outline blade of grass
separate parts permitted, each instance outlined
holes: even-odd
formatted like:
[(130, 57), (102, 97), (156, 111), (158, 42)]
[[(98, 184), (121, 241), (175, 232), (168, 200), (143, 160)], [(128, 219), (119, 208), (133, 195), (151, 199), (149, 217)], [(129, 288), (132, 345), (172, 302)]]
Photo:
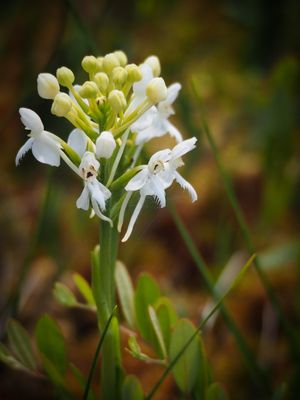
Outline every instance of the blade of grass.
[(236, 277), (233, 282), (223, 295), (217, 302), (207, 315), (201, 322), (193, 334), (181, 349), (167, 367), (159, 379), (152, 388), (144, 400), (150, 400), (154, 395), (174, 366), (187, 349), (194, 339), (199, 333), (204, 326), (211, 317), (218, 309), (221, 305), (225, 298), (236, 286), (241, 280), (251, 265), (256, 256), (254, 253), (246, 263), (241, 269)]
[[(202, 99), (198, 89), (197, 83), (193, 79), (192, 83), (192, 87), (196, 98), (200, 107), (202, 125), (202, 129), (211, 147), (220, 175), (222, 179), (229, 202), (233, 210), (246, 244), (247, 249), (251, 255), (255, 250), (254, 245), (251, 238), (250, 231), (247, 225), (244, 215), (235, 195), (232, 182), (223, 165), (219, 151), (204, 115)], [(262, 268), (258, 258), (254, 262), (254, 267), (272, 305), (289, 341), (290, 348), (292, 357), (296, 358), (299, 363), (300, 360), (300, 343), (294, 330), (285, 316), (277, 297), (277, 296), (265, 273)]]
[(91, 367), (89, 373), (83, 397), (83, 400), (87, 400), (88, 398), (90, 388), (94, 372), (102, 346), (103, 343), (107, 332), (113, 317), (114, 317), (116, 310), (117, 306), (115, 306), (104, 328), (94, 355)]
[[(222, 303), (220, 306), (220, 311), (229, 330), (234, 337), (240, 351), (244, 358), (245, 363), (254, 382), (265, 394), (269, 395), (272, 390), (270, 385), (268, 376), (265, 372), (259, 365), (255, 359), (252, 352), (235, 323), (226, 307)], [(213, 280), (200, 253), (197, 248), (176, 210), (174, 206), (169, 202), (168, 207), (174, 222), (190, 254), (203, 277), (205, 284), (216, 302), (219, 302), (219, 296), (214, 286)]]

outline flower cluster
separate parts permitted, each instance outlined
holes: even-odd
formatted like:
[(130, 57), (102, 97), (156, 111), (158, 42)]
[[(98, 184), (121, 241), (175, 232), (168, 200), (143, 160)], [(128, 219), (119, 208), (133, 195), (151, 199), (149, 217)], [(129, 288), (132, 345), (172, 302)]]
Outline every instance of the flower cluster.
[[(82, 85), (74, 84), (75, 78), (73, 72), (65, 66), (57, 69), (56, 76), (48, 73), (40, 73), (37, 80), (38, 93), (41, 97), (52, 101), (51, 112), (56, 116), (66, 118), (75, 128), (70, 132), (67, 142), (54, 134), (46, 131), (40, 117), (32, 110), (25, 108), (19, 110), (22, 122), (29, 131), (29, 138), (17, 153), (16, 160), (17, 166), (26, 152), (31, 149), (34, 156), (40, 162), (59, 167), (61, 159), (82, 179), (84, 187), (75, 205), (84, 210), (91, 210), (91, 215), (95, 215), (113, 225), (116, 219), (119, 232), (123, 224), (127, 205), (135, 192), (139, 192), (139, 197), (122, 241), (126, 241), (129, 237), (147, 196), (153, 196), (162, 208), (166, 205), (165, 192), (175, 181), (189, 192), (193, 202), (198, 198), (193, 187), (176, 171), (183, 163), (181, 157), (195, 147), (196, 138), (184, 140), (176, 127), (168, 119), (174, 112), (172, 106), (181, 88), (178, 82), (167, 87), (160, 75), (161, 69), (159, 59), (155, 56), (150, 56), (140, 65), (128, 64), (126, 55), (120, 50), (101, 57), (87, 56), (82, 59), (82, 67), (89, 77)], [(178, 142), (172, 150), (167, 149), (156, 152), (146, 165), (141, 164), (143, 147), (148, 141), (168, 133)]]

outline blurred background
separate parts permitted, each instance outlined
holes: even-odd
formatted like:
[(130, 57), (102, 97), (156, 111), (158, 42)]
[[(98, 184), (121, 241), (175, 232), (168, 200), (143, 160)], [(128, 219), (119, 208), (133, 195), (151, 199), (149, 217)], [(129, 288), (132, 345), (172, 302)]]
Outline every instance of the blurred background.
[[(87, 374), (98, 339), (95, 316), (87, 311), (68, 310), (56, 303), (52, 294), (53, 282), (60, 280), (72, 287), (71, 275), (75, 270), (90, 279), (89, 253), (98, 240), (97, 220), (90, 220), (87, 214), (75, 208), (75, 201), (81, 191), (81, 185), (66, 168), (52, 168), (39, 164), (29, 152), (17, 169), (14, 162), (16, 152), (25, 140), (25, 131), (19, 119), (18, 108), (22, 106), (34, 109), (41, 117), (46, 129), (66, 138), (72, 127), (66, 122), (50, 114), (50, 102), (37, 97), (36, 76), (41, 72), (54, 73), (59, 66), (65, 65), (73, 70), (78, 82), (85, 79), (79, 63), (86, 54), (102, 55), (118, 49), (125, 50), (130, 62), (141, 63), (148, 55), (155, 54), (160, 58), (166, 84), (181, 81), (183, 88), (176, 103), (176, 115), (172, 120), (186, 138), (196, 135), (199, 144), (186, 162), (184, 174), (197, 190), (200, 200), (192, 205), (187, 194), (175, 187), (169, 195), (184, 221), (216, 281), (222, 272), (229, 281), (248, 258), (246, 246), (228, 200), (210, 147), (201, 128), (200, 108), (191, 88), (191, 80), (195, 79), (202, 97), (207, 120), (220, 151), (223, 163), (231, 178), (263, 267), (275, 290), (286, 316), (297, 330), (300, 320), (299, 262), (300, 258), (299, 223), (300, 190), (299, 81), (299, 3), (295, 0), (268, 1), (250, 0), (196, 0), (60, 1), (11, 0), (1, 7), (0, 37), (1, 41), (0, 85), (1, 135), (0, 284), (1, 334), (3, 338), (7, 317), (14, 316), (31, 332), (39, 316), (45, 312), (55, 315), (67, 338), (70, 359)], [(147, 271), (156, 277), (163, 293), (170, 297), (181, 314), (198, 323), (210, 297), (201, 276), (178, 233), (167, 209), (157, 209), (150, 200), (129, 242), (121, 246), (120, 257), (126, 264), (135, 281), (140, 271)], [(255, 271), (251, 270), (225, 302), (257, 359), (268, 372), (275, 387), (286, 381), (290, 388), (287, 398), (298, 398), (299, 384), (298, 366), (292, 363), (286, 339)], [(214, 378), (222, 384), (231, 399), (258, 399), (253, 384), (234, 341), (219, 315), (204, 331), (203, 338)], [(44, 380), (13, 371), (0, 365), (0, 399), (9, 399), (52, 399), (51, 386)], [(124, 353), (126, 371), (139, 375), (146, 392), (160, 375), (160, 369), (142, 365)], [(155, 399), (167, 400), (179, 398), (172, 380), (168, 379)], [(79, 390), (70, 377), (70, 384), (80, 397)]]

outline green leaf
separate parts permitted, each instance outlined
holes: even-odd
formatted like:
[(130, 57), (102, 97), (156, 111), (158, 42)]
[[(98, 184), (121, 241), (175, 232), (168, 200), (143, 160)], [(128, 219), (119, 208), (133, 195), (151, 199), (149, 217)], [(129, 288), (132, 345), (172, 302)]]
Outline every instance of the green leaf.
[(74, 274), (73, 275), (73, 279), (76, 286), (88, 304), (94, 306), (95, 304), (95, 300), (93, 295), (92, 290), (89, 284), (86, 280), (86, 279), (81, 276), (80, 274), (76, 273)]
[(56, 322), (48, 315), (43, 315), (40, 319), (37, 324), (35, 332), (36, 339), (38, 348), (44, 357), (43, 357), (46, 362), (46, 365), (49, 365), (49, 370), (52, 370), (52, 364), (60, 374), (64, 375), (66, 371), (67, 367), (67, 361), (65, 345), (63, 336), (60, 328)]
[(139, 381), (136, 377), (132, 375), (127, 375), (123, 383), (122, 390), (122, 400), (143, 400), (144, 398), (142, 389)]
[(167, 353), (166, 346), (164, 340), (164, 339), (160, 325), (160, 324), (155, 311), (153, 307), (152, 306), (148, 306), (148, 311), (151, 323), (152, 323), (152, 326), (156, 335), (157, 340), (160, 347), (160, 351), (164, 359), (167, 359)]
[[(190, 393), (195, 385), (199, 371), (203, 370), (205, 362), (203, 358), (203, 354), (200, 346), (199, 337), (197, 335), (173, 367), (173, 374), (176, 382), (180, 389), (185, 393)], [(190, 321), (182, 319), (178, 321), (172, 334), (171, 337), (169, 354), (171, 363), (174, 358), (175, 359), (182, 348), (196, 331), (196, 329)]]
[(35, 357), (30, 341), (29, 335), (19, 322), (11, 319), (7, 325), (7, 332), (9, 344), (11, 349), (15, 355), (22, 365), (28, 369), (35, 371), (37, 368)]
[(211, 384), (207, 390), (205, 400), (227, 400), (228, 398), (228, 397), (224, 390), (219, 383), (215, 382), (216, 383)]
[[(86, 379), (85, 377), (79, 369), (72, 363), (70, 363), (69, 366), (70, 370), (75, 378), (79, 384), (82, 390), (84, 391), (86, 387)], [(87, 400), (94, 400), (96, 399), (94, 394), (91, 389), (90, 387), (89, 390), (87, 397)]]
[(136, 326), (136, 319), (134, 303), (134, 291), (131, 279), (125, 266), (122, 262), (118, 261), (117, 260), (115, 272), (115, 277), (117, 289), (122, 309), (124, 316), (129, 326), (134, 330)]
[(173, 327), (178, 320), (177, 314), (173, 305), (169, 299), (165, 297), (161, 297), (155, 304), (154, 306), (157, 316), (161, 329), (162, 333), (167, 349), (169, 348), (170, 339), (171, 335), (171, 331)]
[(75, 306), (77, 304), (77, 300), (76, 298), (70, 289), (65, 285), (59, 282), (56, 282), (53, 290), (53, 294), (56, 300), (61, 304), (66, 306), (71, 307)]
[(14, 356), (12, 356), (8, 349), (2, 344), (0, 342), (0, 360), (5, 364), (11, 368), (18, 370), (28, 371), (30, 371), (23, 366)]
[(137, 324), (140, 332), (143, 339), (147, 341), (153, 345), (157, 347), (157, 342), (156, 338), (149, 315), (148, 310), (148, 305), (154, 305), (160, 296), (160, 291), (156, 283), (152, 277), (146, 274), (141, 274), (138, 281), (134, 299), (137, 322)]

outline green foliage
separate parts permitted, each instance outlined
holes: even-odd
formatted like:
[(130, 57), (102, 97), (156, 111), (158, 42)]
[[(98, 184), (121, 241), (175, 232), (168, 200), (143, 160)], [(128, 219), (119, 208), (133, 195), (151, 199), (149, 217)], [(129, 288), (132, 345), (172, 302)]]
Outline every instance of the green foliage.
[(219, 383), (215, 382), (216, 383), (212, 383), (207, 389), (206, 393), (205, 400), (228, 400), (228, 398), (224, 390)]
[(76, 273), (73, 275), (73, 279), (76, 286), (80, 292), (83, 297), (89, 305), (94, 306), (95, 304), (95, 300), (93, 295), (92, 290), (89, 284), (80, 274)]
[(7, 327), (7, 334), (10, 347), (17, 359), (20, 363), (22, 365), (29, 370), (36, 371), (37, 367), (34, 353), (31, 345), (29, 336), (27, 332), (20, 323), (14, 320), (9, 320)]
[(115, 274), (115, 279), (118, 293), (123, 313), (127, 323), (133, 330), (136, 326), (136, 319), (134, 303), (134, 291), (131, 279), (126, 268), (123, 263), (117, 260)]
[(173, 305), (170, 300), (166, 297), (160, 297), (158, 301), (156, 302), (154, 306), (159, 323), (165, 344), (167, 349), (169, 346), (171, 334), (172, 328), (175, 324), (177, 322), (178, 318), (176, 311)]
[(57, 301), (61, 304), (70, 307), (74, 306), (78, 303), (77, 302), (76, 298), (70, 289), (65, 285), (59, 282), (56, 282), (53, 291), (54, 296)]
[(159, 321), (155, 310), (152, 306), (148, 306), (148, 311), (151, 323), (155, 333), (160, 349), (160, 351), (163, 357), (166, 358), (167, 358), (167, 353), (166, 346)]
[(140, 332), (143, 339), (147, 341), (153, 345), (157, 348), (157, 342), (156, 337), (149, 314), (148, 310), (148, 306), (151, 305), (153, 306), (160, 297), (160, 291), (156, 283), (152, 277), (147, 274), (141, 274), (138, 281), (136, 291), (134, 297), (135, 308), (136, 312), (137, 324)]
[(48, 315), (43, 315), (40, 319), (37, 324), (35, 332), (36, 340), (38, 348), (41, 353), (43, 357), (43, 364), (47, 372), (51, 378), (53, 380), (59, 384), (62, 376), (66, 373), (67, 365), (67, 361), (66, 350), (63, 336), (61, 330), (55, 321)]
[[(196, 380), (199, 375), (199, 370), (204, 375), (205, 363), (204, 357), (200, 343), (199, 335), (197, 336), (188, 347), (180, 358), (173, 367), (173, 374), (176, 382), (180, 388), (185, 393), (190, 393), (196, 384)], [(182, 319), (178, 321), (171, 336), (169, 354), (171, 362), (174, 360), (178, 353), (191, 337), (195, 333), (196, 329), (190, 321)]]
[(121, 399), (124, 400), (143, 400), (144, 398), (142, 389), (139, 381), (136, 377), (132, 375), (128, 375), (125, 379), (123, 383), (122, 390), (122, 395)]
[(0, 344), (0, 360), (5, 364), (11, 368), (14, 369), (19, 370), (28, 371), (26, 367), (20, 363), (20, 361), (16, 359), (6, 347), (1, 343)]

